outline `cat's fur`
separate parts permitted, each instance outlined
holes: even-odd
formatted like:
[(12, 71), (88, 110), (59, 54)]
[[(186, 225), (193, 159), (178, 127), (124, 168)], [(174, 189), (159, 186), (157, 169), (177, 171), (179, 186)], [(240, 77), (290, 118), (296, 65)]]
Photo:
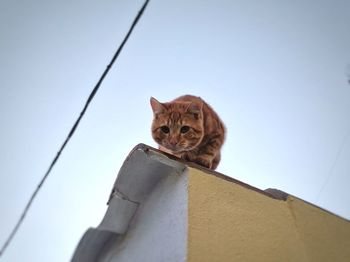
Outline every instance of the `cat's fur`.
[(152, 126), (152, 136), (159, 145), (159, 149), (163, 151), (174, 155), (183, 159), (197, 163), (205, 167), (215, 170), (220, 161), (220, 150), (224, 142), (226, 129), (224, 125), (218, 116), (210, 106), (199, 97), (188, 95), (184, 95), (170, 102), (161, 103), (151, 96), (150, 102), (154, 115)]

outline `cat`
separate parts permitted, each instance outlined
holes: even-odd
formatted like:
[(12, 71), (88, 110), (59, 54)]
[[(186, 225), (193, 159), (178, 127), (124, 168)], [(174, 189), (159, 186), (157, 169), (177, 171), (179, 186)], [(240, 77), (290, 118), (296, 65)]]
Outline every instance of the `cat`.
[(166, 152), (188, 161), (194, 162), (209, 169), (216, 170), (221, 158), (220, 151), (225, 139), (226, 128), (215, 111), (203, 100), (199, 97), (188, 95), (184, 95), (170, 102), (162, 103), (151, 97), (150, 102), (154, 116), (151, 129), (153, 138), (159, 145), (159, 149)]

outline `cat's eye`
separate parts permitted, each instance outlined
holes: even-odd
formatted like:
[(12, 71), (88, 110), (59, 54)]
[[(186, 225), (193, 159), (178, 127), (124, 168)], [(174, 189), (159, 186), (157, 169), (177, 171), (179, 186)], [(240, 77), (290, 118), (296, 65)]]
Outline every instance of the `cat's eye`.
[(181, 133), (187, 133), (190, 129), (190, 127), (188, 126), (182, 126), (180, 130)]
[(169, 134), (170, 130), (168, 126), (161, 126), (160, 128), (162, 132), (167, 134), (168, 132)]

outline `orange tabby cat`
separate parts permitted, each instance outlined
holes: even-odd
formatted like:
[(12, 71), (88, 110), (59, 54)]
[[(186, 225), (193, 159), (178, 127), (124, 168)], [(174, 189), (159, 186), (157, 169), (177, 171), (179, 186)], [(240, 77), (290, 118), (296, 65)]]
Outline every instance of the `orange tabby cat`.
[(150, 101), (154, 115), (152, 126), (152, 135), (154, 139), (159, 145), (159, 149), (163, 151), (174, 155), (183, 159), (197, 163), (205, 167), (215, 170), (220, 161), (220, 150), (224, 142), (225, 136), (225, 129), (224, 125), (218, 116), (210, 106), (199, 97), (188, 95), (184, 95), (170, 102), (162, 103), (151, 97)]

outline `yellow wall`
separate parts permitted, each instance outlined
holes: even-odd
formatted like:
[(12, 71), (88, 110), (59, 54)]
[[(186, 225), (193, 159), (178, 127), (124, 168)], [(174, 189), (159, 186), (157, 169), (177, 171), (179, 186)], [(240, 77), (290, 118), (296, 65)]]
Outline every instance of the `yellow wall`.
[(219, 261), (296, 261), (300, 262), (307, 261), (350, 261), (350, 223), (343, 219), (304, 202), (291, 196), (285, 201), (273, 199), (263, 194), (203, 172), (189, 167), (188, 251), (188, 261), (192, 262)]

